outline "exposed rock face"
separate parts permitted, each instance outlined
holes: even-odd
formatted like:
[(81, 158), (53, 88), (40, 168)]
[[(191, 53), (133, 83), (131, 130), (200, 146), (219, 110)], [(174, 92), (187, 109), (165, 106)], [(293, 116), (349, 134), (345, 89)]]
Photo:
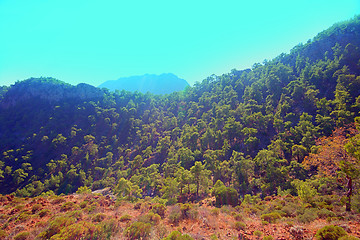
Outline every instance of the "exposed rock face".
[(4, 95), (0, 105), (1, 107), (6, 108), (13, 106), (20, 102), (28, 100), (32, 98), (38, 98), (52, 102), (56, 102), (65, 99), (73, 98), (77, 98), (82, 100), (91, 99), (98, 99), (103, 97), (104, 93), (102, 90), (87, 84), (82, 83), (77, 85), (78, 86), (73, 86), (52, 78), (33, 78), (13, 84), (9, 89)]

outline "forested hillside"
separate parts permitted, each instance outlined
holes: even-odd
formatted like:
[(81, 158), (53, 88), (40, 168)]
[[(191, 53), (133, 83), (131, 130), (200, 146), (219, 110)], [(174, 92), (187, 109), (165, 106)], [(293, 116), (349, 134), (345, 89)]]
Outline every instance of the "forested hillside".
[[(346, 140), (357, 135), (354, 121), (360, 110), (360, 16), (349, 21), (337, 24), (323, 32), (307, 43), (296, 46), (291, 52), (241, 71), (235, 70), (221, 76), (211, 76), (184, 91), (162, 96), (122, 91), (112, 92), (82, 84), (72, 86), (51, 78), (28, 79), (7, 87), (0, 88), (0, 166), (1, 194), (14, 193), (19, 196), (36, 196), (44, 192), (72, 193), (82, 186), (87, 186), (93, 190), (110, 187), (121, 196), (131, 200), (147, 196), (160, 198), (169, 204), (202, 198), (218, 189), (238, 193), (242, 198), (246, 194), (266, 196), (288, 190), (292, 194), (298, 194), (304, 182), (318, 193), (345, 193), (350, 185), (338, 180), (352, 177), (359, 169), (359, 149), (353, 139), (352, 145)], [(340, 151), (345, 155), (327, 171), (317, 171), (321, 168), (316, 160), (325, 150), (321, 146), (325, 141), (334, 142), (337, 136), (342, 139)], [(334, 154), (336, 147), (330, 147), (325, 154)], [(341, 150), (348, 143), (347, 152)], [(339, 169), (344, 175), (335, 175)], [(338, 135), (331, 134), (336, 130)]]

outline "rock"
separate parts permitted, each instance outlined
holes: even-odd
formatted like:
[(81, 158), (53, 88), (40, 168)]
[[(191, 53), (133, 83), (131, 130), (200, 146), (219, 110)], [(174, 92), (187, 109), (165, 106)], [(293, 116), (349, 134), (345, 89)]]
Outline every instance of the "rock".
[(290, 228), (289, 231), (292, 236), (296, 239), (303, 239), (304, 232), (304, 228), (300, 226), (294, 226)]

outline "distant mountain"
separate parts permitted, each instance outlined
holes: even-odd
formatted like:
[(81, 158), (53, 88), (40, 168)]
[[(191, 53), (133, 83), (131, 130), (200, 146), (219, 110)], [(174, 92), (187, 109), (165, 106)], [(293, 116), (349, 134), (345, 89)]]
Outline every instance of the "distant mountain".
[(150, 92), (154, 94), (169, 94), (175, 91), (181, 91), (185, 89), (189, 85), (187, 81), (179, 78), (175, 75), (171, 73), (167, 73), (159, 75), (153, 74), (147, 74), (140, 76), (134, 76), (121, 78), (114, 80), (107, 81), (98, 86), (101, 88), (107, 88), (112, 91), (119, 90), (124, 90), (133, 92), (138, 91), (143, 93)]

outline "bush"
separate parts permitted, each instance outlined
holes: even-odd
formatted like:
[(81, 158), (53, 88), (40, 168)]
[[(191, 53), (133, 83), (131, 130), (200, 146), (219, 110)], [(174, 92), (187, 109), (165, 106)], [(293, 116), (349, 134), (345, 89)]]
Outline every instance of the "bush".
[(296, 213), (299, 207), (299, 206), (294, 203), (289, 203), (285, 205), (281, 210), (283, 212), (284, 212), (286, 217), (295, 217), (297, 214)]
[(42, 205), (40, 204), (37, 204), (33, 205), (31, 210), (32, 212), (32, 214), (34, 214), (39, 211), (42, 207)]
[(88, 202), (86, 199), (85, 201), (81, 202), (79, 206), (80, 206), (81, 209), (83, 209), (87, 206)]
[(310, 208), (312, 209), (305, 209), (305, 212), (301, 215), (298, 216), (298, 221), (304, 223), (308, 223), (313, 221), (318, 217), (316, 209)]
[(215, 205), (219, 207), (223, 205), (229, 205), (234, 206), (238, 205), (239, 201), (238, 200), (238, 193), (235, 189), (230, 187), (226, 187), (219, 179), (215, 184), (213, 189), (212, 191), (212, 195), (215, 196), (216, 200)]
[(138, 221), (139, 221), (146, 223), (150, 223), (148, 224), (154, 225), (158, 224), (160, 222), (161, 218), (158, 214), (154, 214), (153, 212), (149, 212), (148, 214), (140, 216)]
[(218, 216), (220, 214), (220, 210), (217, 208), (213, 208), (215, 209), (211, 209), (210, 213), (215, 216)]
[(130, 215), (126, 214), (122, 216), (121, 216), (119, 220), (121, 222), (130, 221), (132, 217)]
[(345, 236), (344, 236), (338, 239), (341, 240), (360, 240), (359, 238), (353, 236), (347, 235)]
[(8, 235), (4, 230), (0, 229), (0, 239), (5, 239)]
[(246, 224), (242, 222), (238, 221), (234, 223), (234, 229), (239, 230), (237, 231), (241, 230), (245, 230)]
[(136, 204), (135, 202), (134, 208), (135, 210), (139, 210), (141, 207), (142, 203), (141, 202), (137, 202)]
[(37, 237), (37, 238), (42, 239), (49, 239), (56, 234), (57, 234), (64, 228), (74, 223), (76, 221), (72, 218), (62, 216), (56, 218), (51, 222), (50, 222), (49, 226), (45, 231), (40, 233)]
[(40, 212), (38, 214), (40, 218), (41, 216), (41, 218), (49, 214), (50, 212), (50, 210), (48, 209), (44, 209), (40, 210)]
[(198, 211), (189, 203), (185, 203), (187, 204), (179, 204), (181, 213), (181, 218), (184, 219), (196, 219), (198, 216)]
[(328, 225), (318, 230), (315, 236), (316, 239), (319, 240), (335, 240), (339, 239), (339, 238), (347, 235), (346, 231), (342, 228), (338, 226), (330, 225)]
[(126, 227), (125, 233), (124, 231), (126, 238), (127, 236), (130, 240), (141, 239), (148, 239), (150, 235), (151, 229), (151, 225), (148, 223), (140, 222), (139, 221), (132, 223), (127, 229)]
[(71, 202), (67, 202), (63, 204), (60, 209), (62, 212), (71, 210), (75, 207), (75, 203)]
[(13, 239), (16, 240), (25, 240), (29, 238), (30, 234), (29, 232), (23, 231), (25, 232), (21, 232), (16, 235), (15, 235)]
[(86, 186), (82, 186), (78, 188), (76, 192), (78, 194), (86, 194), (91, 193), (91, 189), (90, 189)]
[(336, 215), (335, 213), (325, 208), (321, 209), (317, 212), (317, 213), (320, 218), (325, 219), (329, 217), (335, 217)]
[(259, 238), (263, 235), (263, 232), (258, 230), (255, 230), (253, 233), (253, 235)]
[(98, 237), (99, 233), (99, 229), (93, 224), (89, 222), (84, 221), (80, 221), (80, 222), (70, 225), (62, 229), (61, 230), (58, 234), (52, 236), (50, 240), (62, 240), (69, 239), (67, 240), (74, 239), (103, 239)]
[(71, 217), (77, 219), (75, 220), (79, 220), (82, 219), (83, 215), (83, 212), (80, 210), (77, 210), (69, 212), (65, 215), (68, 217)]
[(271, 212), (271, 213), (261, 215), (261, 219), (264, 221), (271, 223), (275, 223), (277, 220), (281, 218), (281, 215), (279, 213), (275, 212)]
[(170, 222), (174, 224), (178, 224), (180, 222), (181, 218), (181, 214), (180, 207), (177, 205), (172, 208), (171, 208), (170, 212), (168, 216)]
[[(100, 239), (98, 240), (107, 239), (113, 239), (112, 236), (116, 235), (120, 230), (120, 226), (116, 220), (114, 219), (108, 219), (110, 220), (106, 220), (97, 225), (97, 239)], [(96, 238), (93, 237), (92, 239), (96, 239)]]
[(193, 238), (186, 234), (182, 234), (178, 231), (172, 231), (170, 235), (163, 239), (164, 240), (193, 240)]
[(96, 214), (94, 217), (93, 215), (92, 221), (95, 222), (99, 222), (103, 221), (106, 217), (107, 216), (103, 213), (100, 213)]
[(241, 221), (245, 218), (242, 217), (244, 216), (240, 214), (236, 214), (235, 216), (234, 214), (234, 219), (237, 221)]
[(20, 214), (16, 220), (15, 223), (23, 222), (29, 219), (29, 215), (30, 216), (28, 212), (24, 212)]
[(190, 211), (193, 207), (190, 203), (186, 203), (184, 204), (180, 204), (180, 206), (181, 214), (182, 218), (187, 219), (185, 218), (190, 218)]
[(63, 197), (57, 196), (52, 200), (52, 202), (50, 203), (54, 204), (58, 204), (66, 201)]
[(166, 207), (162, 204), (155, 204), (152, 208), (152, 212), (161, 216), (161, 218), (164, 218), (166, 210)]
[(265, 237), (264, 235), (263, 240), (273, 240), (273, 237), (270, 235), (266, 236)]

